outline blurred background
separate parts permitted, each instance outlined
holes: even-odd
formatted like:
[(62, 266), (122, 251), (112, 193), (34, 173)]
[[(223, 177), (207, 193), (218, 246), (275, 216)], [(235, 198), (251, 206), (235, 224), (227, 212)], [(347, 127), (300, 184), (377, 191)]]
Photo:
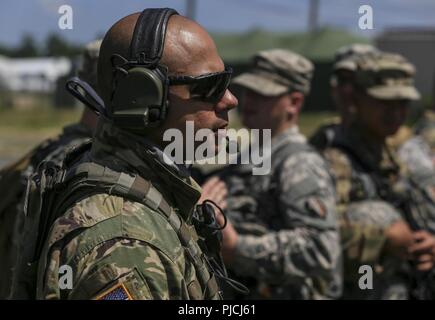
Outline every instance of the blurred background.
[[(311, 93), (305, 105), (301, 125), (302, 132), (308, 134), (324, 121), (334, 115), (334, 107), (329, 95), (329, 79), (334, 53), (341, 46), (354, 43), (371, 43), (384, 50), (400, 53), (408, 58), (417, 68), (416, 84), (423, 97), (412, 113), (415, 119), (423, 110), (432, 106), (435, 87), (435, 0), (383, 0), (379, 1), (331, 0), (114, 0), (35, 0), (31, 1), (1, 0), (0, 8), (0, 166), (18, 157), (45, 138), (58, 133), (64, 125), (78, 120), (82, 106), (66, 93), (64, 87), (66, 79), (75, 74), (83, 47), (86, 43), (102, 37), (107, 29), (117, 20), (130, 13), (142, 10), (147, 7), (172, 7), (203, 25), (214, 37), (219, 51), (226, 63), (232, 66), (237, 75), (249, 66), (249, 57), (259, 50), (274, 48), (288, 48), (304, 55), (315, 63), (316, 69)], [(364, 5), (369, 5), (373, 10), (373, 29), (360, 29), (358, 21), (363, 14), (358, 9)], [(61, 29), (58, 22), (62, 15), (58, 8), (68, 4), (72, 9), (72, 29)], [(238, 126), (236, 114), (233, 125)]]

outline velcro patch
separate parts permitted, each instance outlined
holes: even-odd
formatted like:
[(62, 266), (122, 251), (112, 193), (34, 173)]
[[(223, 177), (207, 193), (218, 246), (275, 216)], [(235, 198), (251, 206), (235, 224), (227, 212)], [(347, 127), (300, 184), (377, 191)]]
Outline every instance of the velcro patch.
[(111, 288), (107, 290), (96, 298), (96, 300), (133, 300), (130, 294), (124, 284), (120, 283)]
[(324, 218), (325, 218), (327, 211), (327, 209), (324, 203), (320, 200), (316, 198), (309, 198), (306, 203), (306, 208), (312, 212), (316, 213), (319, 217)]

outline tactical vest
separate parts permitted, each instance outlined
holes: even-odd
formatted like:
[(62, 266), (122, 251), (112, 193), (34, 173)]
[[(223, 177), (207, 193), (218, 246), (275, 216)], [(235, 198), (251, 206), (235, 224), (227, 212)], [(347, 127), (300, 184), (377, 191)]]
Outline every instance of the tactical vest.
[[(241, 225), (236, 228), (242, 233), (260, 236), (271, 230), (278, 231), (282, 229), (282, 214), (278, 205), (279, 193), (279, 175), (286, 160), (291, 156), (304, 152), (315, 152), (313, 147), (308, 144), (286, 140), (282, 140), (277, 144), (272, 146), (271, 159), (271, 166), (272, 170), (270, 174), (259, 177), (252, 176), (252, 165), (236, 165), (228, 168), (224, 175), (223, 179), (225, 180), (225, 175), (236, 175), (240, 177), (245, 181), (244, 186), (239, 186), (241, 193), (254, 197), (258, 205), (248, 222), (242, 217)], [(237, 276), (233, 272), (232, 275), (247, 285), (251, 293), (248, 299), (270, 299), (276, 298), (275, 293), (281, 289), (281, 286), (260, 281), (252, 277), (247, 277)], [(327, 288), (318, 282), (315, 287), (324, 293)], [(244, 298), (233, 292), (232, 294), (234, 299)], [(294, 292), (295, 296), (299, 298), (299, 292)], [(304, 193), (305, 190), (300, 189), (298, 192)]]
[[(435, 175), (431, 173), (412, 174), (408, 174), (405, 179), (398, 180), (397, 183), (392, 184), (388, 179), (388, 172), (381, 174), (381, 172), (376, 172), (361, 161), (359, 157), (350, 148), (339, 145), (334, 146), (342, 150), (351, 160), (355, 166), (356, 170), (351, 171), (358, 172), (351, 177), (349, 176), (351, 185), (349, 202), (371, 199), (379, 199), (388, 202), (398, 209), (402, 214), (404, 219), (408, 222), (412, 229), (417, 230), (423, 229), (435, 233)], [(390, 173), (399, 177), (399, 163), (396, 169)]]
[[(354, 151), (348, 146), (335, 143), (333, 147), (341, 151), (348, 156), (354, 167), (348, 170), (352, 174), (348, 177), (349, 181), (348, 203), (369, 200), (381, 200), (387, 202), (397, 209), (413, 230), (427, 230), (434, 234), (435, 226), (434, 175), (410, 175), (400, 182), (393, 185), (387, 180), (387, 171), (383, 175), (366, 165)], [(383, 228), (372, 225), (366, 225), (349, 221), (344, 213), (346, 204), (341, 204), (340, 224), (342, 243), (344, 254), (345, 281), (355, 284), (360, 276), (357, 271), (359, 267), (364, 264), (376, 265), (380, 261), (382, 249), (386, 239)], [(433, 296), (434, 288), (423, 288), (420, 280), (417, 290), (426, 291), (418, 296)], [(398, 166), (393, 174), (399, 175), (399, 164), (393, 162)], [(429, 286), (432, 280), (425, 283)]]
[[(283, 146), (277, 148), (275, 152), (272, 150), (272, 156), (271, 167), (275, 169), (269, 179), (268, 179), (263, 186), (263, 190), (267, 190), (267, 196), (275, 200), (272, 204), (274, 207), (274, 209), (268, 208), (261, 209), (257, 211), (267, 210), (267, 212), (272, 212), (273, 216), (277, 218), (276, 221), (272, 221), (272, 226), (277, 230), (281, 229), (282, 225), (281, 224), (282, 215), (278, 206), (277, 205), (279, 197), (279, 192), (278, 188), (279, 184), (279, 175), (282, 170), (284, 163), (290, 156), (298, 154), (304, 152), (315, 152), (313, 148), (309, 144), (303, 143), (290, 142)], [(297, 191), (303, 194), (305, 190), (300, 189)]]
[(6, 299), (10, 294), (11, 284), (11, 280), (18, 250), (18, 241), (22, 232), (24, 216), (23, 210), (27, 179), (35, 172), (39, 163), (44, 160), (60, 161), (67, 150), (84, 142), (89, 141), (91, 133), (81, 124), (75, 124), (65, 128), (63, 133), (57, 137), (48, 139), (22, 157), (20, 160), (4, 168), (0, 172), (0, 193), (2, 197), (0, 204), (0, 259), (1, 263), (0, 272), (0, 299)]
[[(25, 190), (24, 171), (28, 169), (30, 165), (34, 171), (34, 169), (43, 159), (46, 156), (52, 151), (52, 146), (58, 141), (54, 139), (50, 139), (40, 146), (30, 151), (19, 160), (12, 164), (3, 168), (0, 172), (0, 193), (2, 196), (2, 200), (0, 203), (0, 218), (8, 214), (8, 208), (16, 205), (22, 201), (22, 197)], [(16, 211), (17, 209), (14, 206), (13, 210)], [(9, 228), (12, 226), (4, 226)]]
[(76, 154), (82, 154), (88, 146), (84, 145), (67, 156), (62, 167), (50, 162), (43, 162), (40, 166), (37, 174), (33, 175), (29, 182), (26, 199), (26, 216), (21, 253), (14, 276), (12, 297), (24, 299), (35, 298), (38, 266), (40, 262), (42, 250), (51, 226), (58, 216), (79, 201), (90, 196), (103, 193), (118, 196), (145, 205), (165, 218), (176, 233), (185, 251), (186, 256), (193, 264), (195, 268), (200, 287), (189, 286), (188, 291), (190, 299), (212, 299), (221, 298), (221, 293), (215, 277), (215, 273), (202, 249), (206, 247), (192, 226), (187, 224), (166, 201), (158, 190), (148, 181), (137, 175), (132, 175), (116, 171), (92, 162), (79, 162), (73, 165), (72, 164)]
[(232, 165), (226, 168), (220, 176), (225, 181), (227, 177), (236, 176), (243, 182), (232, 190), (236, 196), (238, 193), (247, 194), (253, 197), (258, 205), (256, 208), (251, 208), (248, 210), (255, 210), (251, 218), (247, 222), (246, 217), (241, 221), (242, 227), (242, 233), (261, 235), (269, 229), (278, 230), (282, 228), (281, 219), (282, 215), (278, 206), (278, 197), (279, 175), (284, 162), (289, 156), (303, 152), (315, 151), (311, 146), (307, 144), (284, 140), (272, 147), (271, 156), (271, 171), (269, 175), (255, 176), (252, 175), (252, 164), (236, 165)]

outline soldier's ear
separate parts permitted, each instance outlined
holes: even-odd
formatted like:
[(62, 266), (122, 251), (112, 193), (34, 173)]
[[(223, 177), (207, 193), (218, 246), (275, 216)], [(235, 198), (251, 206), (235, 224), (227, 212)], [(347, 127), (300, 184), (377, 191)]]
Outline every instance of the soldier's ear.
[(287, 106), (287, 112), (291, 114), (299, 113), (303, 105), (304, 101), (304, 95), (300, 92), (296, 92), (296, 91), (288, 94), (289, 100), (289, 102)]

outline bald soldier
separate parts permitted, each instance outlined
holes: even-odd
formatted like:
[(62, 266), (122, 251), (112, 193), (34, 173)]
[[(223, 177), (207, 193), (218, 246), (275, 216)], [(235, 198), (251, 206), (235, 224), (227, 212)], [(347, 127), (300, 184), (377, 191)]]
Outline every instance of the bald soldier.
[[(26, 189), (27, 180), (37, 169), (37, 167), (42, 160), (50, 160), (56, 162), (61, 161), (68, 150), (79, 145), (89, 140), (96, 125), (97, 115), (89, 109), (85, 107), (79, 122), (65, 127), (62, 133), (56, 137), (51, 138), (41, 143), (18, 161), (4, 168), (0, 172), (0, 192), (2, 196), (0, 204), (0, 299), (8, 296), (11, 284), (12, 274), (12, 267), (15, 262), (18, 246), (19, 235), (22, 233), (23, 223), (24, 198)], [(97, 80), (96, 76), (97, 62), (101, 40), (97, 40), (88, 44), (83, 52), (81, 65), (78, 71), (78, 76), (94, 88), (97, 88)]]
[[(168, 142), (162, 140), (166, 129), (184, 130), (186, 121), (194, 121), (195, 130), (203, 128), (214, 130), (228, 125), (228, 110), (236, 106), (238, 102), (227, 88), (230, 80), (231, 70), (225, 67), (212, 39), (202, 27), (171, 9), (147, 9), (140, 13), (134, 13), (116, 22), (105, 35), (101, 48), (98, 70), (99, 88), (108, 113), (100, 117), (92, 145), (86, 152), (78, 157), (71, 154), (56, 186), (61, 185), (62, 192), (52, 199), (50, 229), (44, 239), (38, 265), (36, 299), (97, 299), (101, 300), (154, 299), (218, 299), (222, 296), (216, 280), (220, 272), (210, 268), (207, 237), (192, 224), (199, 219), (193, 210), (201, 194), (201, 189), (191, 177), (185, 166), (168, 161), (162, 151)], [(61, 286), (63, 270), (70, 270), (71, 286)]]
[(341, 273), (339, 235), (336, 220), (334, 189), (325, 163), (318, 153), (308, 146), (306, 139), (299, 131), (298, 121), (305, 97), (309, 92), (314, 67), (309, 60), (291, 51), (279, 49), (260, 51), (254, 56), (253, 65), (247, 72), (235, 78), (234, 84), (241, 87), (241, 115), (244, 125), (250, 129), (271, 130), (271, 172), (264, 175), (252, 175), (252, 165), (243, 164), (231, 166), (223, 172), (221, 176), (228, 188), (227, 206), (228, 216), (231, 222), (224, 230), (223, 252), (230, 269), (250, 286), (251, 294), (248, 298), (277, 299), (326, 299), (339, 298), (341, 291)]

